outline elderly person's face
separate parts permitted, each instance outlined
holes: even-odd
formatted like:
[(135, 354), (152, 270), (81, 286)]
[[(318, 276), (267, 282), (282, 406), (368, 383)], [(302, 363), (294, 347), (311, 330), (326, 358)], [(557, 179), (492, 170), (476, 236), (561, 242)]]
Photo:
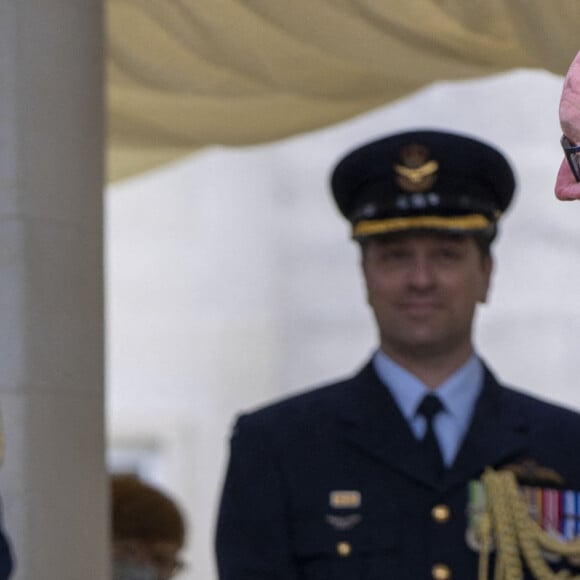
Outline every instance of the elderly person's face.
[(113, 580), (168, 580), (172, 578), (183, 568), (183, 564), (179, 558), (179, 553), (181, 546), (173, 542), (161, 541), (146, 542), (134, 539), (113, 541)]

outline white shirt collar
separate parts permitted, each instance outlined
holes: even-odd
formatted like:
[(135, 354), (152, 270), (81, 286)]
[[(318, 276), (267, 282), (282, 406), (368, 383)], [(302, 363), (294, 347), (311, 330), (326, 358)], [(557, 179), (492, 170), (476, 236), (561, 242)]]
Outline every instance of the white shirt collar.
[[(484, 366), (478, 356), (474, 353), (467, 361), (442, 383), (436, 389), (436, 393), (445, 407), (445, 412), (453, 416), (462, 430), (466, 430), (471, 418), (475, 404), (483, 385)], [(373, 365), (380, 379), (388, 388), (405, 418), (409, 421), (413, 419), (417, 408), (424, 396), (429, 392), (434, 392), (414, 375), (396, 363), (379, 349), (373, 357)]]

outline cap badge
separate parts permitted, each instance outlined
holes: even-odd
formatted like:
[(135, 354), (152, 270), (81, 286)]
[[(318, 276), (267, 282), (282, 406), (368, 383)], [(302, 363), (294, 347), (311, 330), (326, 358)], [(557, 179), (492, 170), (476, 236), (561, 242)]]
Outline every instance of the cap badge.
[(437, 161), (429, 159), (430, 155), (428, 148), (422, 145), (416, 144), (410, 144), (401, 148), (400, 155), (401, 164), (397, 163), (393, 166), (396, 182), (403, 191), (414, 193), (425, 192), (431, 188), (435, 182), (437, 177), (437, 172), (439, 167)]

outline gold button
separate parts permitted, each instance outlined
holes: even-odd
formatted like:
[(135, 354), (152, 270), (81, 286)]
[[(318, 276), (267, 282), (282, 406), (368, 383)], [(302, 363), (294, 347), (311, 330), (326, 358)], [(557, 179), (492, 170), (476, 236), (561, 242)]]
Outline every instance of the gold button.
[(449, 580), (452, 576), (450, 568), (444, 564), (439, 563), (432, 566), (432, 577), (436, 580)]
[(439, 523), (444, 523), (448, 521), (450, 517), (450, 509), (447, 505), (443, 504), (439, 504), (432, 507), (431, 514), (434, 520)]
[(350, 543), (345, 541), (342, 541), (337, 543), (336, 548), (338, 555), (342, 557), (347, 557), (351, 554), (352, 550), (351, 544)]

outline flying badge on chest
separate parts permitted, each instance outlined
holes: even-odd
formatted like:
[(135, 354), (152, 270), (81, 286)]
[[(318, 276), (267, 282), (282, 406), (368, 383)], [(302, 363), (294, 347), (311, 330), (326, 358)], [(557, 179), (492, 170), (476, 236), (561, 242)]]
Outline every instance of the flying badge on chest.
[(569, 565), (580, 566), (580, 491), (556, 487), (531, 485), (531, 480), (519, 482), (511, 469), (504, 469), (497, 471), (488, 468), (480, 479), (468, 483), (468, 494), (466, 542), (469, 547), (484, 556), (495, 550), (501, 553), (515, 554), (519, 563), (532, 561), (559, 562), (563, 560)]
[(343, 515), (327, 514), (325, 518), (326, 522), (333, 528), (336, 530), (343, 531), (349, 530), (353, 528), (362, 520), (362, 516), (357, 513), (355, 514)]

